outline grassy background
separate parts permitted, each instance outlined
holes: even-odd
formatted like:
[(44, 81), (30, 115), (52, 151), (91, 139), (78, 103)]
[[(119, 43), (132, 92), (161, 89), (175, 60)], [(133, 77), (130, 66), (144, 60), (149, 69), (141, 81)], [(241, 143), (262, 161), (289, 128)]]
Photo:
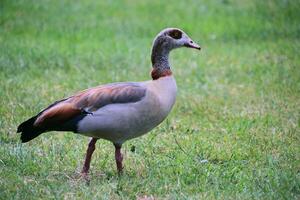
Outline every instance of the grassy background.
[[(291, 0), (277, 1), (200, 0), (172, 1), (151, 0), (147, 1), (129, 0), (125, 1), (17, 0), (0, 0), (0, 195), (1, 199), (133, 199), (145, 196), (161, 199), (300, 199), (300, 193), (300, 63), (300, 2)], [(149, 79), (151, 43), (155, 35), (164, 27), (180, 27), (204, 48), (201, 52), (183, 49), (172, 52), (171, 61), (179, 89), (176, 105), (168, 119), (148, 135), (125, 143), (123, 150), (125, 157), (125, 173), (121, 178), (116, 175), (113, 145), (106, 141), (98, 141), (92, 163), (90, 186), (80, 180), (77, 175), (81, 168), (88, 138), (70, 133), (47, 133), (27, 144), (21, 144), (16, 129), (18, 124), (54, 101), (86, 88), (109, 82), (120, 81), (141, 81)], [(135, 153), (129, 150), (135, 145)]]

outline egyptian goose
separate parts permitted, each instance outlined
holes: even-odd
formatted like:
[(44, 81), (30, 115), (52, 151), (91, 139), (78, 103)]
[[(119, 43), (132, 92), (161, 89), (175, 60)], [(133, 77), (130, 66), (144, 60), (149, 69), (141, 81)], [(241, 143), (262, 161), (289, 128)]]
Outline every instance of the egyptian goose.
[(17, 132), (21, 132), (21, 141), (25, 143), (48, 131), (69, 131), (91, 137), (87, 150), (83, 167), (81, 173), (84, 177), (88, 174), (91, 158), (95, 148), (95, 144), (98, 139), (105, 139), (111, 141), (115, 147), (115, 158), (118, 172), (121, 173), (123, 168), (122, 163), (123, 157), (121, 151), (121, 146), (126, 141), (141, 136), (154, 128), (158, 125), (166, 118), (175, 102), (177, 89), (176, 82), (171, 71), (168, 57), (171, 50), (181, 47), (186, 47), (200, 50), (200, 46), (195, 43), (181, 30), (177, 28), (168, 28), (161, 31), (155, 38), (153, 43), (151, 59), (153, 68), (151, 75), (153, 80), (142, 82), (125, 82), (108, 84), (99, 86), (82, 91), (70, 97), (55, 102), (39, 113), (18, 126)]

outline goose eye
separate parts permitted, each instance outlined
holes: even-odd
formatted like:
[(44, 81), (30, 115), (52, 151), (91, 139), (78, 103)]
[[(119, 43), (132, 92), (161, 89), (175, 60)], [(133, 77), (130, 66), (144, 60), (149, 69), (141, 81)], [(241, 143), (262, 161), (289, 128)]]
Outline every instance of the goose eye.
[(169, 36), (175, 39), (180, 39), (182, 36), (182, 32), (177, 30), (173, 30), (169, 32)]

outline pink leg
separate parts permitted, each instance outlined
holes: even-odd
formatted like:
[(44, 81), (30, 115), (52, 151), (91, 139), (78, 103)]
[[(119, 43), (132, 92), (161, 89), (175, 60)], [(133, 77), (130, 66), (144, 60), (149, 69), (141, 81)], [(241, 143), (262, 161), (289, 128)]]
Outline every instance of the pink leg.
[(89, 143), (88, 146), (87, 152), (86, 153), (85, 160), (83, 168), (81, 172), (82, 175), (85, 176), (88, 174), (90, 166), (91, 158), (93, 153), (95, 149), (95, 144), (98, 139), (94, 138), (92, 138)]
[(118, 173), (121, 174), (123, 169), (122, 163), (123, 159), (123, 157), (121, 151), (121, 145), (115, 144), (114, 143), (115, 149), (115, 157)]

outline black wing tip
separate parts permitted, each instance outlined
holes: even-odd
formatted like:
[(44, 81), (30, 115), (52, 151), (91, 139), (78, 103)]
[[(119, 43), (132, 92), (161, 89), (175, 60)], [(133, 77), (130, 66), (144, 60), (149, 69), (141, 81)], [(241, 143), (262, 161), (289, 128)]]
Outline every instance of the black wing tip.
[(23, 122), (19, 125), (17, 129), (17, 133), (22, 132), (29, 128), (33, 127), (33, 125), (37, 117), (38, 116), (33, 116), (35, 117), (32, 117), (29, 119)]
[(23, 131), (24, 129), (24, 122), (18, 126), (17, 129), (17, 133), (19, 133)]
[(22, 131), (20, 127), (18, 125), (17, 131), (15, 132), (20, 133)]
[(33, 139), (42, 133), (43, 131), (38, 128), (34, 126), (34, 123), (37, 117), (38, 116), (35, 116), (25, 121), (19, 125), (17, 129), (17, 133), (21, 133), (21, 137), (20, 138), (23, 144)]
[(29, 141), (29, 140), (25, 138), (25, 134), (23, 133), (22, 132), (20, 139), (22, 143), (25, 143)]
[(22, 143), (27, 143), (28, 142), (39, 135), (40, 134), (31, 134), (27, 132), (22, 132), (20, 139)]
[(41, 134), (43, 133), (43, 131), (35, 130), (34, 129), (30, 130), (22, 131), (20, 139), (22, 143), (24, 143), (28, 142), (37, 137)]

